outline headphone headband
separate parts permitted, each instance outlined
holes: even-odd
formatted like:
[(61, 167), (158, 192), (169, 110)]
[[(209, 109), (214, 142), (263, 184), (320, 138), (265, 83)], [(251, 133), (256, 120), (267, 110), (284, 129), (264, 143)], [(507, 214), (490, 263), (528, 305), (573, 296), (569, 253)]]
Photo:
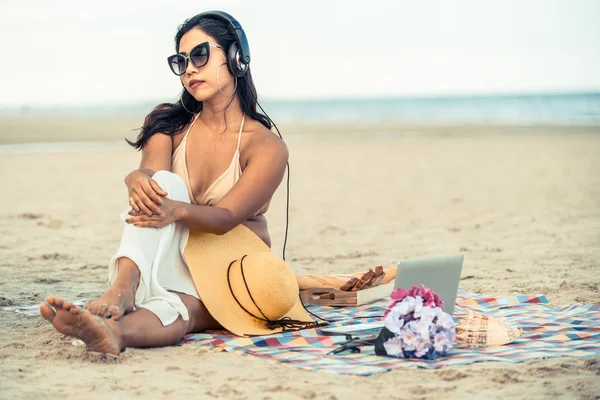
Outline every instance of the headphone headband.
[(200, 18), (205, 16), (212, 17), (219, 19), (229, 24), (234, 30), (235, 35), (237, 39), (237, 43), (239, 48), (240, 54), (240, 61), (245, 64), (248, 65), (251, 59), (249, 45), (244, 31), (239, 22), (233, 17), (229, 14), (225, 12), (221, 11), (214, 10), (198, 14), (193, 18)]

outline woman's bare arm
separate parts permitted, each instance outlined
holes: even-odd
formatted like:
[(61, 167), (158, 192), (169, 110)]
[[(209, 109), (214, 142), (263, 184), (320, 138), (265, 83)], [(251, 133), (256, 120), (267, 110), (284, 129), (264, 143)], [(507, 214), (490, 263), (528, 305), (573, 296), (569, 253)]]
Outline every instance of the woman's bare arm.
[(158, 206), (162, 205), (162, 201), (161, 196), (167, 195), (152, 178), (155, 172), (161, 170), (171, 170), (172, 140), (170, 136), (158, 133), (150, 137), (142, 150), (142, 157), (139, 169), (133, 171), (126, 176), (124, 181), (128, 189), (129, 197), (129, 203), (136, 212), (142, 212), (150, 216), (154, 213), (160, 212)]
[(139, 170), (146, 173), (151, 176), (156, 172), (160, 170), (165, 170), (170, 171), (171, 167), (171, 158), (173, 145), (171, 136), (159, 133), (157, 133), (150, 138), (142, 150), (142, 155)]

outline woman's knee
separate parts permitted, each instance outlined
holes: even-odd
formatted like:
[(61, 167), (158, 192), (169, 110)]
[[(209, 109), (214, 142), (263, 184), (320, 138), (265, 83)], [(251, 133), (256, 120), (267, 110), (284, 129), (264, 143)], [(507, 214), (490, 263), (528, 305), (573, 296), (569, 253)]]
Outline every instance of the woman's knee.
[(182, 178), (178, 175), (166, 170), (161, 170), (154, 173), (153, 177), (152, 177), (165, 192), (167, 192), (167, 198), (174, 200), (179, 201), (189, 202), (189, 196), (186, 185)]

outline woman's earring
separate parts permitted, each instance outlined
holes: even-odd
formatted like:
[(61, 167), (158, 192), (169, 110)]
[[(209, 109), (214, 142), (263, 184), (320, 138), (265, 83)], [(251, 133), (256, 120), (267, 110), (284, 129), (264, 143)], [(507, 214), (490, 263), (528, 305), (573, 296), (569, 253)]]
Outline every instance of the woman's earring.
[[(219, 74), (220, 70), (225, 63), (224, 63), (220, 65), (217, 71), (217, 77), (216, 75), (217, 85), (219, 90), (222, 95), (227, 96), (222, 90), (219, 83)], [(229, 96), (231, 96), (236, 92), (237, 86), (237, 78), (238, 77), (234, 76), (235, 80), (234, 89), (231, 95)]]
[(193, 114), (194, 114), (194, 113), (188, 110), (184, 103), (183, 97), (182, 96), (180, 100), (183, 107), (188, 113)]

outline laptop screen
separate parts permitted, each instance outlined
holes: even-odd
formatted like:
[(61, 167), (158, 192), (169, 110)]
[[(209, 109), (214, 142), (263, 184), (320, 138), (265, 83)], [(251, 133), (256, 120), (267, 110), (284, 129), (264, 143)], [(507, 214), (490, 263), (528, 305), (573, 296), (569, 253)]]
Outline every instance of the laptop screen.
[(394, 288), (401, 288), (409, 289), (413, 286), (418, 286), (421, 284), (433, 290), (440, 298), (443, 302), (443, 310), (449, 314), (453, 315), (464, 256), (460, 254), (445, 256), (437, 256), (404, 260), (400, 261), (398, 265)]

